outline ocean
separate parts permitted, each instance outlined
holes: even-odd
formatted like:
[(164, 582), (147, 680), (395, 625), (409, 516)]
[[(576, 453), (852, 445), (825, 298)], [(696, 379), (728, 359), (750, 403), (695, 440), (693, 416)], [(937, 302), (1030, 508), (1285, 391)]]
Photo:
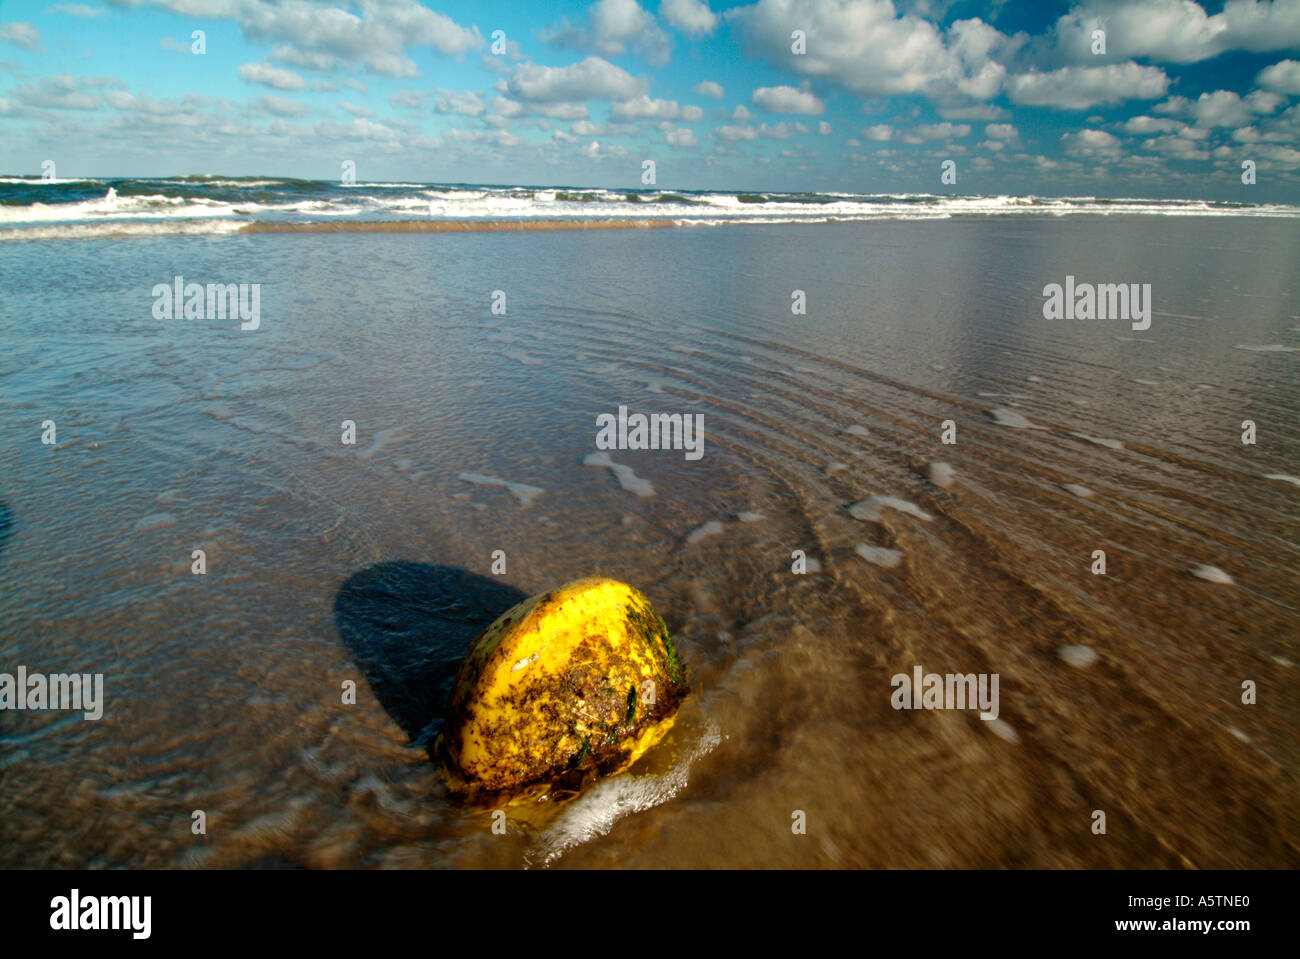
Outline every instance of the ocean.
[(609, 227), (891, 221), (998, 215), (1114, 215), (1300, 217), (1300, 206), (1219, 201), (1068, 197), (686, 191), (535, 187), (369, 182), (352, 183), (279, 178), (190, 175), (167, 178), (80, 178), (46, 179), (0, 175), (0, 240), (211, 234), (270, 231), (384, 230), (438, 231)]
[[(1300, 616), (1300, 208), (1177, 201), (580, 190), (215, 178), (38, 182), (8, 177), (0, 188), (0, 471), (0, 672), (102, 674), (104, 712), (0, 711), (0, 867), (1270, 867), (1300, 862), (1296, 793)], [(488, 809), (455, 801), (429, 751), (456, 662), (477, 630), (522, 597), (590, 574), (620, 578), (646, 593), (676, 638), (693, 687), (668, 737), (630, 769), (574, 794), (553, 790), (509, 807), (503, 835)], [(700, 417), (703, 452), (597, 447), (600, 417), (634, 413)], [(894, 708), (897, 675), (997, 675), (997, 717), (969, 709)], [(158, 306), (179, 283), (257, 288), (256, 316)], [(1046, 287), (1096, 288), (1096, 309), (1048, 320)]]

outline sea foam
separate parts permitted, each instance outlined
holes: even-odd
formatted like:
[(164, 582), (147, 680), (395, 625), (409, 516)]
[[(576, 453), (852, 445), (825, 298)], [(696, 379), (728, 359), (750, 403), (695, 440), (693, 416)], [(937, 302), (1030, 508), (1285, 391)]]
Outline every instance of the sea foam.
[(606, 452), (596, 452), (586, 455), (583, 461), (584, 465), (608, 468), (613, 472), (618, 482), (623, 489), (638, 496), (647, 497), (655, 495), (653, 484), (648, 480), (638, 477), (630, 467), (614, 462)]

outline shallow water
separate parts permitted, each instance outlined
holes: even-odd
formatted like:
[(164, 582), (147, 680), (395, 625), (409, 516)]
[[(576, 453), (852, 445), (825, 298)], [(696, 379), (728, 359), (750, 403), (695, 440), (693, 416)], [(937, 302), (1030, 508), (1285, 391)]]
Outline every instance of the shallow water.
[[(1296, 866), (1297, 643), (1300, 627), (1300, 411), (1295, 352), (1300, 343), (1300, 221), (1109, 216), (528, 233), (274, 234), (0, 244), (0, 493), (10, 517), (0, 556), (0, 670), (104, 672), (105, 715), (0, 712), (0, 866)], [(518, 597), (593, 573), (625, 579), (647, 593), (679, 641), (694, 688), (668, 738), (631, 770), (580, 793), (511, 807), (507, 835), (493, 834), (490, 811), (453, 804), (424, 748), (458, 644)], [(1151, 282), (1155, 312), (1145, 333), (1120, 320), (1045, 321), (1041, 288), (1070, 274), (1085, 282)], [(889, 678), (913, 669), (1000, 675), (999, 722), (964, 711), (894, 711)], [(153, 318), (151, 289), (178, 274), (199, 282), (261, 283), (261, 325)], [(704, 414), (705, 453), (615, 450), (593, 463), (597, 415), (630, 411)], [(1228, 573), (1231, 584), (1192, 575), (1203, 564)], [(791, 315), (791, 291), (807, 292), (808, 315)], [(952, 467), (946, 488), (929, 481), (934, 462)], [(208, 554), (207, 575), (190, 574), (194, 548)], [(190, 833), (193, 810), (207, 812), (207, 836)], [(1258, 704), (1241, 705), (1242, 681), (1258, 684)], [(57, 422), (57, 446), (39, 442), (45, 419)], [(792, 574), (792, 550), (806, 551), (810, 572)], [(356, 421), (356, 445), (340, 443), (341, 421)], [(345, 680), (359, 682), (355, 706), (339, 701)], [(493, 290), (507, 293), (507, 315), (490, 313)], [(496, 549), (508, 556), (506, 576), (489, 575)], [(1244, 419), (1257, 423), (1258, 444), (1241, 444)], [(1095, 549), (1107, 552), (1107, 575), (1090, 573)], [(943, 420), (957, 425), (956, 445), (939, 442)], [(1107, 835), (1091, 833), (1096, 809), (1107, 812)]]

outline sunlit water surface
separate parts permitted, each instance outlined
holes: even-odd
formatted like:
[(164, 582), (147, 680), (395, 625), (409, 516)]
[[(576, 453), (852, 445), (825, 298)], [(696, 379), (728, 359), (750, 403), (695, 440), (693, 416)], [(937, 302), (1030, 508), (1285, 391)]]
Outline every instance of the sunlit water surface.
[[(0, 561), (0, 670), (104, 672), (106, 715), (0, 712), (0, 865), (49, 867), (886, 866), (1296, 866), (1297, 638), (1300, 634), (1300, 385), (1300, 224), (1293, 220), (1108, 217), (442, 235), (322, 234), (60, 241), (0, 245), (0, 493), (9, 515)], [(625, 579), (647, 593), (680, 643), (694, 688), (668, 738), (626, 774), (512, 809), (507, 835), (494, 835), (489, 811), (451, 802), (439, 771), (362, 668), (348, 630), (436, 660), (420, 617), (445, 615), (456, 597), (422, 595), (438, 566), (488, 577), (494, 549), (508, 557), (502, 585), (526, 595), (593, 573)], [(675, 451), (611, 451), (630, 474), (583, 463), (594, 450), (597, 415), (630, 411), (704, 414), (705, 454), (696, 462)], [(999, 723), (962, 711), (894, 711), (890, 676), (914, 667), (1000, 674)], [(1070, 274), (1080, 281), (1151, 283), (1155, 312), (1145, 333), (1122, 320), (1045, 321), (1041, 288)], [(229, 320), (154, 320), (151, 289), (179, 274), (193, 281), (261, 283), (261, 329), (246, 332)], [(908, 509), (850, 508), (876, 495), (899, 498)], [(1072, 666), (1060, 647), (1088, 646), (1097, 662)], [(1191, 575), (1200, 564), (1222, 568), (1232, 585)], [(947, 489), (929, 481), (933, 462), (953, 467)], [(193, 549), (207, 552), (208, 574), (191, 575)], [(57, 446), (41, 445), (42, 421), (57, 423)], [(807, 315), (791, 314), (793, 290), (806, 292)], [(1257, 423), (1258, 443), (1242, 445), (1243, 420)], [(341, 703), (344, 681), (358, 681), (356, 705)], [(192, 811), (206, 812), (207, 835), (192, 834)], [(358, 602), (345, 583), (380, 583)], [(1091, 573), (1094, 550), (1106, 551), (1107, 575)], [(356, 422), (356, 445), (341, 443), (342, 421)], [(1257, 684), (1257, 704), (1241, 704), (1243, 681)], [(493, 290), (506, 293), (506, 315), (490, 312)], [(1090, 830), (1097, 809), (1107, 812), (1106, 837)], [(809, 573), (792, 573), (794, 550), (807, 554)], [(956, 445), (939, 442), (944, 420), (956, 425)]]

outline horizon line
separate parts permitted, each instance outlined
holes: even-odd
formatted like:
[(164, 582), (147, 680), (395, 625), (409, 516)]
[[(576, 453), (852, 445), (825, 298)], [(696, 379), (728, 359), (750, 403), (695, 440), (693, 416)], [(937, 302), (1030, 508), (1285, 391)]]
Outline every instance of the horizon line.
[(1251, 206), (1291, 206), (1300, 201), (1278, 202), (1220, 199), (1182, 195), (1161, 197), (1155, 196), (1024, 193), (953, 193), (833, 190), (790, 190), (644, 186), (605, 186), (550, 183), (515, 183), (400, 179), (396, 180), (370, 179), (345, 184), (339, 179), (270, 174), (181, 173), (138, 175), (100, 174), (77, 176), (61, 176), (46, 180), (39, 174), (0, 172), (0, 187), (7, 180), (33, 184), (70, 185), (80, 181), (141, 181), (187, 179), (272, 180), (360, 187), (368, 184), (461, 187), (480, 189), (514, 189), (596, 191), (635, 193), (674, 193), (752, 195), (788, 195), (887, 197), (928, 197), (962, 199), (982, 199), (1004, 197), (1023, 199), (1165, 202), (1174, 201)]

